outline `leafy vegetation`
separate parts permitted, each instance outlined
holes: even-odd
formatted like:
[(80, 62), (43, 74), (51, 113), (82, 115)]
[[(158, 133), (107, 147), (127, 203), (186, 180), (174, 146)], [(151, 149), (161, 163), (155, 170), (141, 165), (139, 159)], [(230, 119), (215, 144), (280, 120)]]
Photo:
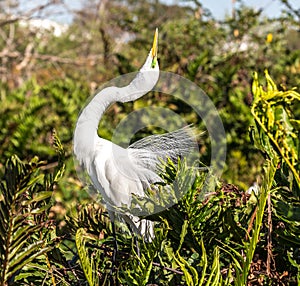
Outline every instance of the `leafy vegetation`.
[[(285, 0), (286, 12), (276, 19), (264, 18), (261, 13), (242, 5), (221, 23), (212, 18), (196, 0), (193, 6), (166, 5), (157, 1), (100, 1), (88, 1), (76, 15), (67, 30), (58, 37), (47, 31), (32, 30), (22, 25), (18, 18), (4, 13), (4, 4), (0, 4), (0, 13), (8, 19), (0, 22), (1, 38), (0, 45), (1, 75), (0, 94), (1, 99), (0, 170), (1, 176), (0, 197), (0, 285), (295, 285), (300, 284), (300, 190), (299, 135), (300, 95), (294, 87), (299, 87), (299, 19), (299, 13)], [(219, 179), (213, 173), (188, 169), (182, 161), (177, 165), (169, 161), (163, 179), (170, 183), (176, 176), (181, 185), (190, 183), (189, 178), (195, 178), (184, 197), (174, 206), (147, 218), (156, 221), (154, 242), (148, 243), (134, 237), (122, 223), (117, 224), (118, 251), (115, 266), (112, 262), (114, 247), (112, 226), (105, 210), (88, 195), (87, 189), (78, 178), (72, 155), (72, 137), (78, 114), (87, 98), (101, 83), (118, 75), (137, 70), (143, 61), (155, 27), (160, 28), (159, 59), (161, 69), (178, 73), (199, 85), (209, 96), (220, 113), (226, 132), (228, 154), (224, 172)], [(105, 115), (99, 127), (102, 136), (110, 138), (113, 130), (125, 114), (145, 106), (156, 105), (172, 110), (201, 130), (205, 127), (190, 107), (167, 95), (153, 92), (133, 103), (114, 105)], [(200, 143), (201, 160), (205, 166), (210, 164), (209, 138), (203, 137)], [(144, 136), (157, 130), (149, 128), (137, 136)], [(264, 70), (266, 84), (261, 84)], [(249, 187), (256, 182), (260, 187)]]

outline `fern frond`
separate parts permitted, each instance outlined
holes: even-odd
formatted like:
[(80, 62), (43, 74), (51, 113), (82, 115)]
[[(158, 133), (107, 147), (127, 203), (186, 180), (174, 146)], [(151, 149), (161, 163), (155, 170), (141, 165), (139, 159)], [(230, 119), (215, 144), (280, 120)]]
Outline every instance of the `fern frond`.
[(6, 164), (4, 177), (0, 185), (0, 220), (1, 224), (0, 231), (0, 285), (6, 285), (8, 281), (13, 281), (22, 268), (35, 259), (53, 248), (46, 241), (37, 235), (44, 227), (45, 212), (50, 208), (50, 202), (52, 194), (52, 189), (53, 181), (49, 181), (48, 176), (40, 175), (39, 168), (41, 163), (35, 157), (30, 163), (24, 163), (16, 156), (12, 156)]
[(98, 285), (97, 267), (97, 262), (96, 264), (92, 255), (91, 257), (86, 247), (86, 242), (85, 238), (86, 234), (83, 228), (79, 228), (76, 233), (75, 240), (78, 253), (80, 260), (80, 262), (86, 278), (90, 286)]
[(54, 177), (54, 181), (58, 181), (63, 175), (65, 171), (65, 152), (57, 133), (55, 129), (53, 129), (52, 136), (53, 142), (53, 146), (55, 150), (58, 155), (58, 166), (55, 171)]

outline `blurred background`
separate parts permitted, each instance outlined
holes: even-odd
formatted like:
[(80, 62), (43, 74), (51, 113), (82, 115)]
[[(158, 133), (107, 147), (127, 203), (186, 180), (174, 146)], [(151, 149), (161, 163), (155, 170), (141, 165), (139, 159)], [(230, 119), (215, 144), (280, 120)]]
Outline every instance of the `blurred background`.
[[(300, 85), (300, 10), (298, 1), (275, 0), (271, 1), (160, 1), (156, 0), (136, 1), (132, 0), (124, 1), (105, 0), (75, 1), (51, 0), (46, 1), (4, 0), (0, 2), (0, 96), (1, 100), (0, 167), (1, 173), (6, 159), (16, 153), (21, 159), (28, 160), (35, 156), (46, 161), (46, 168), (50, 169), (57, 164), (56, 155), (51, 145), (51, 131), (55, 128), (66, 150), (67, 166), (65, 176), (60, 185), (62, 201), (82, 196), (78, 191), (82, 186), (75, 173), (72, 155), (72, 137), (78, 114), (89, 96), (93, 94), (101, 84), (119, 75), (138, 70), (143, 63), (150, 47), (155, 28), (159, 27), (159, 60), (161, 70), (174, 72), (185, 77), (200, 86), (209, 96), (219, 111), (225, 128), (228, 150), (222, 182), (234, 184), (245, 190), (259, 179), (263, 160), (259, 151), (249, 142), (249, 127), (254, 122), (250, 114), (252, 73), (256, 71), (262, 74), (267, 68), (275, 81), (282, 84), (282, 89), (296, 87)], [(99, 129), (102, 136), (109, 139), (113, 130), (121, 118), (131, 111), (146, 105), (156, 105), (170, 108), (188, 121), (203, 129), (201, 121), (188, 106), (166, 95), (151, 93), (138, 101), (124, 105), (116, 104), (106, 114)], [(199, 146), (203, 163), (209, 162), (209, 149), (204, 138)], [(295, 106), (295, 113), (299, 115), (299, 106)]]

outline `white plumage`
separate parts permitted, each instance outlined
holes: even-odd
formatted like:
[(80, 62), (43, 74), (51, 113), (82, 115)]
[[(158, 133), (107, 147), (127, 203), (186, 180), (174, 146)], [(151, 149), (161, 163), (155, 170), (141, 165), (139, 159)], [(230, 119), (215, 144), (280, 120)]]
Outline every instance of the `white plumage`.
[[(98, 136), (97, 131), (100, 119), (107, 108), (116, 101), (125, 102), (136, 100), (153, 89), (157, 82), (159, 77), (159, 68), (157, 60), (157, 32), (156, 30), (153, 46), (147, 58), (145, 63), (131, 83), (124, 87), (109, 87), (102, 90), (97, 94), (83, 110), (78, 119), (75, 130), (74, 137), (74, 153), (80, 164), (87, 172), (95, 188), (101, 193), (112, 221), (114, 221), (116, 207), (120, 207), (123, 205), (130, 207), (132, 199), (132, 194), (142, 197), (147, 196), (145, 191), (154, 183), (163, 181), (158, 174), (157, 166), (161, 159), (171, 158), (176, 161), (178, 157), (187, 154), (195, 144), (193, 138), (189, 136), (186, 127), (174, 132), (161, 135), (155, 135), (149, 136), (134, 143), (127, 148), (123, 148), (113, 143)], [(129, 213), (122, 213), (121, 216), (130, 226), (133, 231), (143, 236), (146, 240), (150, 241), (154, 237), (153, 228), (153, 222), (145, 219), (141, 219)]]

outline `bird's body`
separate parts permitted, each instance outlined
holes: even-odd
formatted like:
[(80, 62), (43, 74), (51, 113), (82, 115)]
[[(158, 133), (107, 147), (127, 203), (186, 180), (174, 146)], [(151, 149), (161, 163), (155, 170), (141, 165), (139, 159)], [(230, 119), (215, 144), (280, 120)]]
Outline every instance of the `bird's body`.
[[(109, 141), (99, 137), (97, 133), (99, 121), (107, 108), (113, 103), (117, 101), (124, 102), (132, 101), (139, 98), (150, 91), (154, 87), (158, 80), (159, 76), (159, 69), (157, 59), (157, 31), (156, 31), (154, 43), (145, 63), (131, 83), (124, 87), (109, 87), (102, 90), (97, 94), (83, 110), (78, 119), (74, 135), (74, 152), (76, 157), (79, 162), (86, 170), (94, 186), (101, 194), (105, 203), (110, 216), (113, 222), (116, 209), (124, 205), (130, 207), (132, 199), (132, 194), (142, 197), (146, 196), (146, 189), (151, 187), (152, 184), (162, 181), (157, 173), (157, 166), (160, 162), (160, 158), (165, 159), (168, 157), (175, 158), (187, 152), (190, 147), (193, 143), (190, 137), (188, 138), (186, 132), (182, 129), (167, 135), (160, 135), (150, 136), (135, 143), (127, 148), (123, 148)], [(124, 213), (120, 215), (130, 226), (133, 231), (140, 234), (150, 241), (153, 237), (153, 222), (136, 217), (129, 213)]]
[[(134, 194), (141, 197), (144, 197), (146, 183), (150, 188), (150, 182), (155, 183), (154, 177), (158, 179), (160, 178), (153, 172), (149, 175), (153, 178), (145, 177), (145, 170), (142, 168), (136, 168), (137, 165), (133, 163), (135, 158), (131, 156), (131, 149), (125, 149), (107, 140), (100, 138), (96, 139), (95, 151), (91, 157), (92, 161), (88, 160), (84, 165), (88, 165), (90, 169), (87, 169), (89, 175), (95, 188), (100, 192), (105, 203), (112, 222), (115, 218), (115, 210), (124, 206), (130, 206), (131, 202), (131, 195)], [(144, 219), (140, 219), (128, 213), (122, 213), (121, 217), (130, 227), (134, 232), (143, 235), (148, 242), (153, 238), (153, 223)]]

